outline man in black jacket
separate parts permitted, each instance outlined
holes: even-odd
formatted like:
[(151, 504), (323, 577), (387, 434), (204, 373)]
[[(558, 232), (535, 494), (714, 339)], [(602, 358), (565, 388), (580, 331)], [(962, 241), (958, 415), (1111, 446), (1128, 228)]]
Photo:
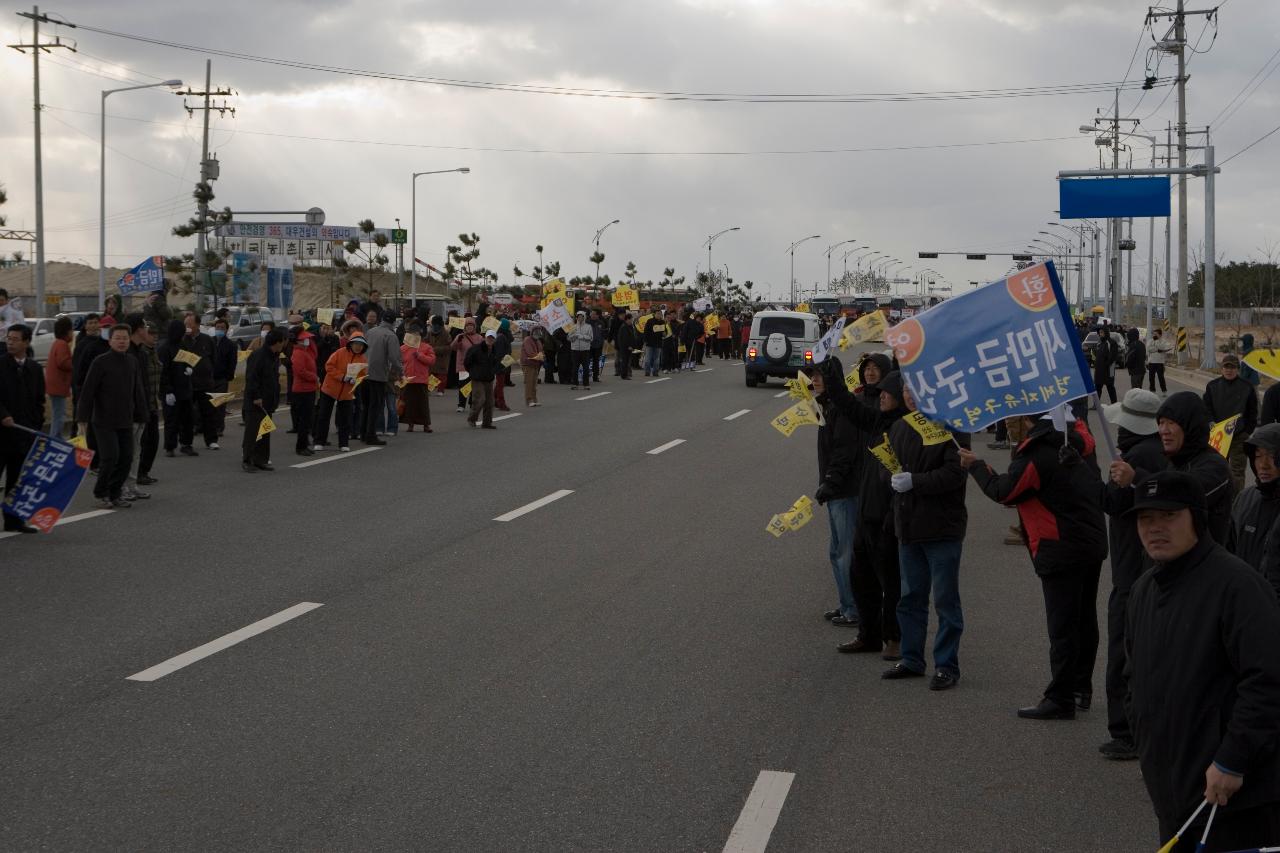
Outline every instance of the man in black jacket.
[[(211, 361), (212, 373), (212, 392), (223, 393), (228, 391), (230, 383), (235, 375), (239, 351), (235, 343), (228, 338), (229, 324), (226, 319), (218, 319), (214, 325), (213, 350)], [(215, 407), (215, 417), (216, 435), (220, 438), (225, 430), (227, 405)], [(332, 337), (332, 326), (329, 331)]]
[[(1170, 839), (1204, 799), (1218, 807), (1209, 839), (1209, 850), (1233, 850), (1271, 845), (1280, 837), (1280, 648), (1280, 607), (1264, 578), (1207, 536), (1207, 500), (1195, 476), (1166, 470), (1139, 482), (1133, 509), (1144, 548), (1156, 564), (1135, 583), (1129, 605), (1127, 646), (1130, 716), (1144, 779), (1159, 823), (1160, 840)], [(1194, 824), (1185, 837), (1198, 837), (1202, 832)], [(1197, 819), (1201, 827), (1207, 819), (1207, 809)]]
[(1130, 388), (1141, 388), (1146, 374), (1146, 346), (1140, 339), (1139, 330), (1135, 327), (1130, 327), (1126, 334), (1127, 341), (1125, 353), (1125, 366), (1130, 378)]
[(1203, 397), (1211, 423), (1215, 424), (1236, 415), (1240, 416), (1235, 425), (1227, 458), (1235, 490), (1240, 491), (1244, 486), (1244, 472), (1246, 464), (1245, 443), (1258, 423), (1258, 401), (1254, 386), (1240, 376), (1238, 357), (1229, 353), (1222, 360), (1222, 376), (1212, 380), (1207, 384)]
[(246, 362), (244, 397), (244, 433), (242, 443), (242, 469), (247, 473), (275, 470), (270, 463), (270, 431), (258, 438), (259, 431), (264, 419), (274, 414), (279, 404), (280, 392), (279, 382), (280, 356), (285, 344), (285, 331), (273, 328), (268, 333), (261, 347), (254, 351)]
[(1098, 343), (1094, 350), (1094, 383), (1100, 400), (1104, 389), (1108, 391), (1111, 403), (1116, 403), (1117, 395), (1114, 379), (1116, 367), (1119, 360), (1119, 349), (1117, 343), (1111, 336), (1108, 327), (1104, 325), (1098, 327)]
[(630, 381), (632, 369), (631, 358), (632, 351), (637, 348), (639, 341), (634, 325), (634, 318), (630, 312), (623, 312), (622, 321), (614, 333), (613, 342), (616, 351), (615, 360), (615, 369), (619, 377)]
[(77, 419), (86, 430), (91, 423), (98, 443), (99, 473), (94, 488), (94, 494), (102, 508), (124, 509), (132, 506), (122, 495), (132, 462), (134, 441), (133, 426), (147, 421), (147, 407), (141, 374), (137, 360), (129, 354), (130, 330), (128, 325), (118, 324), (110, 329), (109, 351), (96, 358), (89, 368), (77, 406)]
[[(1193, 391), (1175, 392), (1165, 399), (1157, 413), (1157, 423), (1163, 451), (1169, 467), (1193, 475), (1199, 482), (1208, 500), (1208, 532), (1215, 542), (1226, 545), (1229, 530), (1231, 509), (1234, 493), (1231, 476), (1226, 460), (1208, 444), (1210, 429), (1209, 413), (1203, 401)], [(1122, 460), (1114, 460), (1110, 467), (1110, 478), (1121, 490), (1116, 494), (1115, 511), (1125, 512), (1132, 504), (1133, 492), (1131, 487), (1136, 481), (1154, 472), (1137, 468)]]
[(1277, 537), (1277, 521), (1280, 517), (1280, 494), (1277, 490), (1280, 485), (1280, 424), (1272, 423), (1257, 428), (1246, 442), (1246, 451), (1255, 476), (1256, 484), (1245, 489), (1238, 495), (1232, 507), (1231, 526), (1226, 547), (1236, 556), (1263, 573), (1280, 595), (1280, 541)]
[[(1099, 484), (1097, 473), (1082, 460), (1083, 440), (1074, 430), (1058, 431), (1051, 413), (1038, 418), (1023, 417), (1027, 436), (1014, 451), (1007, 473), (999, 475), (970, 451), (960, 450), (960, 463), (989, 498), (1018, 510), (1024, 539), (1043, 588), (1050, 644), (1051, 679), (1039, 704), (1017, 710), (1020, 718), (1043, 720), (1074, 719), (1077, 702), (1087, 709), (1092, 695), (1092, 677), (1099, 639), (1096, 598), (1101, 566), (1107, 552), (1103, 512), (1096, 500)], [(1056, 416), (1074, 421), (1071, 414), (1062, 411)]]
[(860, 455), (864, 444), (858, 429), (828, 398), (822, 372), (813, 369), (812, 378), (815, 402), (822, 407), (824, 423), (819, 425), (817, 439), (818, 485), (814, 500), (827, 507), (829, 518), (829, 556), (838, 598), (838, 607), (823, 614), (834, 625), (841, 627), (857, 627), (860, 621), (852, 589), (853, 543), (857, 525), (859, 469), (862, 463)]
[[(1107, 617), (1108, 641), (1106, 675), (1108, 729), (1111, 739), (1098, 747), (1103, 756), (1113, 760), (1130, 760), (1138, 758), (1125, 709), (1127, 686), (1124, 676), (1126, 658), (1124, 649), (1127, 607), (1133, 584), (1151, 565), (1138, 537), (1135, 517), (1122, 514), (1132, 503), (1132, 492), (1109, 482), (1103, 486), (1101, 504), (1108, 515), (1112, 588), (1108, 600)], [(1128, 391), (1121, 402), (1105, 406), (1103, 411), (1107, 421), (1117, 426), (1117, 445), (1125, 462), (1133, 468), (1155, 473), (1167, 467), (1156, 419), (1161, 403), (1156, 393), (1135, 388)]]
[(183, 322), (175, 319), (170, 321), (165, 337), (158, 347), (157, 352), (161, 365), (160, 397), (163, 402), (164, 426), (164, 448), (167, 457), (174, 457), (177, 449), (185, 456), (199, 456), (192, 446), (194, 438), (194, 408), (192, 383), (193, 367), (180, 360), (179, 353), (188, 350)]
[(198, 319), (194, 313), (187, 313), (184, 318), (185, 332), (183, 348), (193, 352), (200, 359), (192, 367), (191, 380), (193, 396), (193, 410), (196, 426), (202, 435), (207, 449), (218, 450), (218, 424), (215, 406), (211, 404), (209, 395), (214, 389), (213, 361), (215, 350), (214, 341), (210, 336), (201, 332)]
[(493, 384), (501, 368), (500, 357), (496, 352), (496, 332), (491, 329), (486, 333), (482, 343), (474, 345), (468, 349), (464, 361), (464, 369), (470, 373), (471, 392), (469, 400), (471, 411), (467, 419), (469, 424), (473, 427), (477, 426), (477, 420), (482, 419), (481, 427), (485, 429), (497, 429), (493, 424), (494, 398)]
[[(4, 490), (0, 500), (16, 488), (25, 459), (34, 439), (32, 434), (17, 427), (40, 431), (43, 424), (45, 392), (44, 371), (28, 354), (32, 335), (31, 328), (23, 323), (16, 323), (7, 327), (5, 334), (5, 353), (0, 358), (0, 465), (4, 470), (5, 479)], [(3, 529), (7, 532), (36, 533), (37, 529), (24, 523), (19, 517), (3, 513)]]

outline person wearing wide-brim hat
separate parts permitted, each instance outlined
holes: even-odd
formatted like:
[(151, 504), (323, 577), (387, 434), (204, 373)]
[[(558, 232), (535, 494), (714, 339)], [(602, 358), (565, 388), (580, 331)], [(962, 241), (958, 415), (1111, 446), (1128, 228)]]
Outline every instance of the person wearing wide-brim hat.
[[(1257, 571), (1216, 543), (1209, 534), (1208, 500), (1198, 476), (1167, 469), (1135, 483), (1132, 509), (1142, 544), (1154, 565), (1134, 583), (1128, 610), (1126, 646), (1129, 693), (1128, 709), (1144, 780), (1158, 821), (1161, 841), (1171, 838), (1203, 801), (1216, 806), (1208, 850), (1258, 849), (1280, 836), (1280, 704), (1280, 610), (1272, 588)], [(1184, 836), (1200, 838), (1210, 810), (1204, 808)]]
[[(1130, 760), (1137, 757), (1124, 705), (1127, 688), (1124, 676), (1125, 658), (1124, 648), (1126, 611), (1133, 583), (1151, 565), (1138, 537), (1135, 517), (1122, 515), (1131, 502), (1115, 482), (1108, 482), (1103, 493), (1103, 505), (1109, 516), (1109, 529), (1112, 588), (1107, 605), (1108, 650), (1106, 670), (1107, 712), (1110, 739), (1098, 748), (1105, 757), (1115, 760)], [(1163, 470), (1167, 465), (1158, 431), (1156, 416), (1162, 401), (1154, 392), (1133, 388), (1126, 392), (1121, 401), (1102, 407), (1104, 419), (1118, 428), (1117, 445), (1123, 460), (1135, 469), (1155, 472)]]

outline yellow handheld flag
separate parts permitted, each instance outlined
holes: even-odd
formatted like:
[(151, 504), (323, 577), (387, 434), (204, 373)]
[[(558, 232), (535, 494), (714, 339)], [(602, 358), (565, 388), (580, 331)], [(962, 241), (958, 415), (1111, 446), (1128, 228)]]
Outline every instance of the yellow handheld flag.
[(635, 309), (639, 306), (638, 292), (632, 287), (625, 285), (619, 285), (615, 290), (610, 299), (611, 303), (614, 307), (623, 307)]
[(789, 529), (787, 525), (779, 514), (775, 514), (766, 526), (766, 530), (776, 538), (781, 536)]
[(441, 385), (441, 381), (436, 375), (432, 374), (429, 377), (427, 384), (428, 390), (433, 392)]
[(1209, 445), (1221, 454), (1225, 459), (1228, 455), (1236, 427), (1241, 416), (1236, 415), (1216, 423), (1211, 428), (1209, 439)]
[(238, 352), (237, 359), (238, 362), (242, 362), (247, 360), (251, 354), (249, 350), (245, 349)]
[(902, 473), (903, 470), (901, 465), (890, 445), (887, 433), (885, 433), (882, 442), (869, 448), (874, 457), (892, 474)]
[(175, 354), (173, 360), (186, 365), (193, 367), (199, 363), (201, 356), (193, 351), (179, 349)]
[(543, 286), (543, 290), (544, 302), (552, 300), (558, 297), (564, 297), (566, 292), (565, 281), (561, 278), (557, 278), (547, 281)]
[(821, 425), (822, 421), (821, 415), (813, 404), (807, 401), (802, 401), (787, 409), (770, 423), (785, 436), (789, 437), (799, 426), (808, 424), (815, 425)]
[(219, 392), (215, 393), (209, 393), (209, 402), (214, 407), (221, 407), (233, 399), (234, 394), (230, 392)]
[(856, 369), (845, 375), (845, 383), (847, 388), (851, 393), (857, 390), (860, 381), (857, 369)]
[(1280, 351), (1273, 349), (1254, 349), (1242, 358), (1242, 362), (1270, 378), (1280, 380)]
[(85, 450), (89, 450), (87, 440), (84, 434), (79, 434), (69, 440), (70, 444), (78, 449)]
[(840, 344), (842, 349), (846, 348), (851, 345), (869, 341), (883, 341), (887, 323), (883, 313), (877, 310), (864, 315), (853, 323), (845, 327)]
[(930, 446), (952, 441), (951, 433), (941, 425), (928, 419), (919, 411), (909, 413), (903, 418), (922, 438), (924, 445)]
[(403, 340), (403, 344), (413, 349), (417, 349), (422, 341), (421, 336), (413, 333), (406, 333)]
[(790, 399), (803, 400), (810, 400), (814, 398), (811, 391), (812, 385), (812, 380), (806, 375), (802, 373), (797, 375), (794, 379), (787, 380), (785, 384), (789, 392)]
[(502, 367), (511, 367), (515, 363), (515, 359), (509, 354), (502, 358), (501, 363)]
[(270, 415), (264, 414), (262, 421), (260, 423), (256, 436), (259, 440), (270, 433), (276, 430), (276, 426)]
[(472, 384), (469, 380), (459, 389), (464, 398), (469, 399), (472, 389)]
[(494, 317), (490, 316), (485, 318), (481, 325), (481, 331), (486, 332), (490, 330), (497, 330), (500, 326), (500, 321)]
[(465, 319), (461, 317), (450, 317), (448, 321), (448, 326), (450, 329), (465, 330)]

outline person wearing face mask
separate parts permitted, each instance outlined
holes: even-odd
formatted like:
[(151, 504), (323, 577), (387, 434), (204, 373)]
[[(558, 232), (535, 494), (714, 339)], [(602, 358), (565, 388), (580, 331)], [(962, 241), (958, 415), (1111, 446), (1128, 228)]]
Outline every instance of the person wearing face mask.
[(209, 396), (214, 387), (213, 370), (214, 340), (201, 331), (198, 319), (194, 313), (188, 312), (184, 316), (184, 335), (183, 348), (195, 353), (200, 359), (192, 367), (191, 375), (195, 424), (204, 439), (206, 448), (212, 450), (220, 449), (218, 442), (218, 424), (215, 407), (211, 404)]
[[(224, 393), (228, 391), (230, 383), (235, 375), (238, 357), (238, 349), (228, 336), (229, 322), (225, 319), (218, 319), (214, 325), (212, 360), (212, 392), (217, 393)], [(220, 438), (225, 433), (226, 404), (215, 408), (215, 425), (216, 435)]]
[(433, 349), (435, 356), (432, 372), (438, 383), (434, 396), (440, 397), (444, 396), (444, 390), (447, 385), (449, 370), (451, 338), (445, 328), (443, 318), (436, 314), (431, 319), (429, 328), (423, 340)]
[(251, 352), (255, 351), (261, 348), (269, 332), (275, 328), (275, 321), (267, 320), (260, 323), (260, 332), (258, 338), (252, 339), (246, 348)]
[(1280, 595), (1280, 539), (1277, 535), (1277, 521), (1280, 517), (1280, 496), (1277, 492), (1280, 478), (1280, 422), (1261, 426), (1244, 442), (1249, 464), (1254, 473), (1256, 484), (1248, 487), (1239, 493), (1232, 506), (1231, 523), (1226, 546), (1233, 554), (1264, 574)]
[[(454, 356), (460, 386), (465, 384), (469, 380), (463, 378), (463, 373), (470, 375), (465, 365), (466, 355), (470, 348), (483, 342), (483, 338), (476, 333), (476, 323), (474, 317), (466, 317), (463, 332), (453, 339), (451, 346)], [(468, 402), (459, 389), (457, 404), (457, 412), (464, 413)]]
[(159, 345), (158, 354), (161, 364), (160, 396), (164, 404), (164, 441), (165, 455), (172, 458), (179, 447), (182, 454), (188, 456), (199, 456), (192, 446), (194, 434), (194, 417), (192, 379), (193, 368), (177, 359), (178, 352), (185, 349), (183, 321), (174, 319), (170, 322), (164, 342)]
[(298, 330), (290, 358), (292, 370), (290, 383), (292, 395), (290, 402), (292, 423), (296, 434), (295, 452), (302, 456), (315, 455), (310, 443), (310, 431), (314, 420), (316, 395), (319, 388), (319, 378), (317, 368), (317, 353), (314, 347), (314, 336), (304, 330)]

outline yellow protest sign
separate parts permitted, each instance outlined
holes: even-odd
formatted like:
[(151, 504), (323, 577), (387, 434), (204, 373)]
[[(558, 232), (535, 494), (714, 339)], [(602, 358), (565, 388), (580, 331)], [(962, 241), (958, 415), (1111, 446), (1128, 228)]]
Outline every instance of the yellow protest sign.
[(851, 392), (857, 391), (856, 390), (859, 385), (860, 381), (857, 369), (856, 369), (845, 375), (845, 382), (847, 389)]
[(882, 442), (869, 448), (874, 457), (892, 474), (902, 473), (903, 470), (901, 465), (890, 445), (887, 433), (885, 433)]
[(795, 531), (799, 529), (813, 519), (813, 512), (811, 508), (805, 506), (805, 508), (793, 510), (783, 515), (790, 530)]
[(790, 399), (803, 400), (808, 400), (813, 399), (812, 388), (812, 381), (807, 375), (800, 373), (793, 379), (787, 380), (785, 384), (789, 392)]
[(1224, 458), (1228, 456), (1233, 437), (1241, 415), (1235, 415), (1222, 421), (1215, 423), (1211, 429), (1209, 439), (1209, 445), (1221, 454)]
[(790, 509), (782, 513), (776, 514), (772, 517), (766, 526), (766, 530), (776, 538), (781, 536), (785, 532), (798, 530), (812, 520), (814, 515), (814, 507), (812, 499), (805, 495), (803, 495), (795, 501)]
[(704, 330), (708, 336), (714, 336), (718, 330), (719, 324), (719, 320), (718, 315), (712, 313), (705, 316), (704, 321)]
[(566, 292), (565, 281), (561, 278), (556, 278), (548, 281), (543, 285), (543, 291), (544, 303), (552, 299), (565, 296)]
[(510, 355), (506, 355), (501, 359), (501, 363), (503, 367), (511, 367), (515, 363), (515, 359)]
[(638, 309), (639, 303), (639, 295), (636, 289), (626, 285), (619, 285), (615, 290), (611, 298), (611, 303), (615, 308), (620, 307)]
[(442, 384), (440, 379), (435, 374), (431, 374), (428, 379), (427, 384), (428, 390), (433, 392)]
[(363, 362), (357, 363), (349, 363), (346, 368), (345, 378), (350, 379), (355, 379), (363, 375), (367, 370), (367, 363)]
[(413, 349), (417, 349), (420, 345), (422, 341), (421, 336), (413, 333), (406, 333), (403, 340), (403, 344)]
[(810, 305), (806, 302), (802, 302), (797, 305), (795, 309), (797, 312), (801, 312), (806, 313), (810, 311)]
[(635, 320), (635, 328), (639, 333), (643, 334), (646, 329), (647, 325), (653, 318), (653, 314), (645, 314)]
[(952, 441), (951, 433), (943, 426), (926, 418), (922, 413), (917, 411), (910, 413), (904, 417), (904, 421), (908, 423), (921, 437), (925, 446), (930, 446)]
[(459, 390), (463, 397), (468, 399), (471, 393), (472, 387), (472, 383), (468, 380)]
[(199, 363), (201, 356), (198, 354), (189, 350), (179, 349), (175, 354), (173, 360), (180, 363), (193, 367)]
[(1270, 378), (1280, 380), (1280, 351), (1273, 349), (1254, 349), (1242, 358), (1243, 363), (1251, 367)]
[(233, 399), (234, 394), (230, 392), (220, 392), (216, 393), (209, 393), (209, 402), (214, 407), (221, 407)]
[(500, 326), (500, 321), (489, 315), (481, 324), (481, 331), (486, 332), (490, 330), (497, 330)]
[(840, 343), (840, 348), (844, 349), (852, 345), (868, 341), (883, 341), (887, 323), (883, 311), (874, 311), (860, 317), (857, 321), (845, 327)]
[(270, 433), (276, 430), (276, 426), (270, 415), (264, 414), (262, 421), (260, 423), (256, 436), (259, 440)]
[(817, 425), (822, 424), (822, 418), (815, 405), (808, 401), (801, 401), (788, 409), (771, 421), (772, 425), (785, 436), (789, 437), (799, 426), (808, 424)]
[(327, 308), (322, 308), (316, 310), (316, 321), (321, 324), (333, 325), (335, 318), (339, 313), (339, 309)]
[(463, 330), (465, 327), (465, 319), (461, 317), (450, 317), (448, 321), (448, 327), (451, 329)]
[(787, 524), (782, 518), (780, 514), (775, 514), (768, 523), (765, 530), (776, 538), (781, 536), (790, 529)]

